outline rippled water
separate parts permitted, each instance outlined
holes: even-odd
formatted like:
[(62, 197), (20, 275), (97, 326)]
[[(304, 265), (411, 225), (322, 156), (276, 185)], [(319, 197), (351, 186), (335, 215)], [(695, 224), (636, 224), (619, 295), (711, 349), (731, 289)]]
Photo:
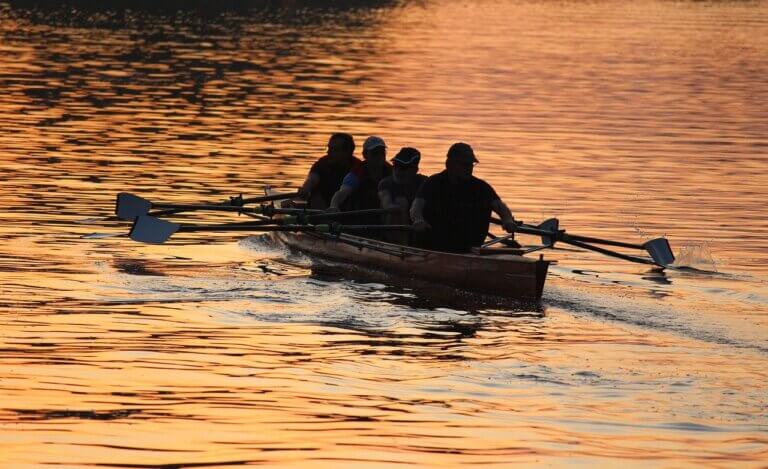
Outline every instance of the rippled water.
[[(764, 2), (538, 2), (540, 1), (353, 2), (350, 7), (301, 1), (207, 5), (205, 10), (147, 7), (148, 2), (117, 2), (126, 8), (108, 9), (80, 1), (69, 8), (0, 1), (0, 464), (8, 467), (73, 466), (185, 467), (267, 464), (298, 466), (490, 465), (761, 466), (768, 462), (768, 216), (768, 5)], [(81, 222), (111, 213), (115, 193), (126, 189), (158, 201), (214, 201), (239, 193), (260, 195), (265, 185), (295, 189), (332, 131), (382, 135), (393, 150), (407, 144), (422, 149), (426, 174), (438, 170), (451, 141), (470, 141), (481, 161), (476, 174), (492, 183), (520, 218), (533, 223), (555, 215), (570, 232), (636, 241), (665, 233), (686, 269), (661, 272), (584, 252), (561, 250), (546, 254), (555, 260), (541, 304), (534, 307), (402, 283), (370, 273), (360, 277), (339, 269), (313, 268), (310, 260), (255, 237), (186, 234), (163, 246), (140, 245), (121, 238), (82, 240), (90, 232), (123, 233), (125, 225)]]

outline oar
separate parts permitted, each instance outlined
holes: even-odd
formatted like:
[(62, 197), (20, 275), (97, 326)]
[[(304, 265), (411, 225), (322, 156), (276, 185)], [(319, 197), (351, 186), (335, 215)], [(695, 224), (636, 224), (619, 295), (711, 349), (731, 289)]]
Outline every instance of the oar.
[[(274, 225), (281, 225), (302, 224), (316, 221), (320, 219), (329, 219), (342, 218), (357, 215), (363, 215), (379, 213), (387, 213), (400, 209), (372, 209), (344, 212), (322, 213), (315, 215), (304, 216), (305, 209), (284, 209), (272, 208), (268, 206), (266, 212), (276, 212), (289, 215), (275, 220), (267, 217), (252, 221), (228, 224), (214, 225), (221, 227), (222, 232), (226, 228), (241, 227), (234, 230), (249, 229), (259, 226)], [(123, 234), (105, 233), (96, 232), (80, 236), (84, 239), (106, 239), (125, 236)], [(164, 212), (151, 212), (146, 215), (155, 218), (155, 214)], [(216, 209), (226, 208), (226, 211), (231, 211), (232, 207), (221, 207)], [(314, 210), (307, 213), (317, 213), (322, 211)], [(253, 214), (245, 212), (248, 216)], [(377, 227), (382, 225), (372, 225)]]
[(298, 192), (283, 194), (278, 194), (249, 198), (235, 198), (230, 201), (219, 204), (189, 204), (155, 203), (130, 193), (122, 192), (117, 195), (115, 211), (117, 218), (124, 220), (132, 220), (141, 215), (148, 215), (151, 209), (166, 209), (152, 214), (156, 216), (169, 215), (186, 211), (203, 210), (226, 211), (245, 213), (263, 213), (242, 206), (246, 204), (268, 202), (278, 200), (290, 199), (298, 196)]
[(392, 213), (401, 211), (402, 209), (398, 207), (392, 207), (394, 208), (365, 209), (341, 212), (328, 212), (313, 214), (306, 216), (306, 222), (312, 222), (322, 220), (328, 220), (358, 216), (382, 214)]
[(268, 225), (249, 223), (236, 223), (212, 225), (183, 225), (144, 215), (136, 218), (129, 234), (130, 239), (146, 243), (161, 244), (177, 232), (249, 231), (254, 232), (283, 231), (294, 232), (308, 231), (312, 232), (337, 234), (347, 231), (392, 230), (403, 230), (407, 231), (413, 229), (411, 225), (347, 225), (331, 224), (309, 225), (298, 224), (290, 225)]
[(284, 214), (287, 216), (277, 219), (268, 219), (267, 224), (271, 223), (282, 224), (314, 224), (318, 222), (327, 222), (339, 219), (365, 215), (371, 215), (391, 213), (402, 210), (399, 208), (377, 209), (366, 209), (343, 212), (325, 212), (321, 210), (289, 209), (273, 208), (268, 206), (264, 208), (263, 213), (269, 216), (276, 214)]
[[(542, 237), (542, 242), (546, 245), (554, 246), (557, 240), (571, 245), (628, 261), (647, 264), (653, 264), (663, 267), (673, 263), (675, 258), (667, 239), (663, 238), (656, 238), (641, 244), (628, 243), (578, 235), (570, 235), (563, 230), (559, 230), (559, 220), (552, 218), (535, 227), (521, 223), (516, 227), (515, 231), (528, 234), (538, 235)], [(589, 242), (621, 247), (632, 248), (645, 251), (651, 256), (652, 260), (628, 255), (585, 243)], [(501, 220), (491, 218), (494, 223)]]

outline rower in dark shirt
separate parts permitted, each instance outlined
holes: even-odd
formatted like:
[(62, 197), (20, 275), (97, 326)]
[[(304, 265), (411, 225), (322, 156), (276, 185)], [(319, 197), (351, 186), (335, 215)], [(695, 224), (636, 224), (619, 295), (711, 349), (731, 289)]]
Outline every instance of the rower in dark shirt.
[[(350, 171), (344, 178), (340, 189), (336, 192), (331, 200), (329, 210), (333, 211), (344, 210), (359, 210), (380, 208), (378, 193), (379, 181), (391, 175), (392, 167), (386, 160), (386, 146), (383, 139), (372, 135), (366, 139), (363, 145), (363, 155), (364, 161), (355, 164)], [(380, 224), (380, 215), (367, 215), (354, 218), (354, 224)]]
[(474, 165), (478, 162), (471, 147), (465, 143), (455, 143), (448, 151), (445, 170), (428, 178), (422, 185), (411, 208), (411, 216), (414, 227), (417, 231), (424, 233), (424, 247), (434, 250), (458, 253), (470, 252), (471, 248), (482, 245), (488, 233), (491, 212), (496, 212), (502, 220), (504, 231), (513, 232), (515, 227), (514, 219), (509, 209), (501, 200), (493, 188), (484, 181), (472, 175)]
[[(417, 149), (409, 147), (403, 147), (391, 161), (393, 166), (392, 175), (381, 180), (378, 189), (379, 200), (382, 208), (393, 209), (397, 208), (401, 210), (383, 216), (384, 224), (411, 224), (409, 209), (421, 185), (427, 177), (418, 173), (419, 169), (420, 153)], [(413, 244), (413, 233), (392, 231), (385, 234), (385, 240), (395, 243), (407, 245)]]
[(316, 209), (327, 209), (333, 196), (342, 184), (343, 179), (360, 160), (354, 156), (355, 144), (352, 136), (345, 133), (334, 133), (328, 141), (327, 154), (313, 164), (305, 181), (299, 191), (300, 196), (307, 200), (309, 208)]

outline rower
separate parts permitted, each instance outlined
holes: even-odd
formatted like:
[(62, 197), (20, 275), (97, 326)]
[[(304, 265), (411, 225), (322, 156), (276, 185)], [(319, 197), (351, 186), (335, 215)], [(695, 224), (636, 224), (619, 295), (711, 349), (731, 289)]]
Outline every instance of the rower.
[[(391, 175), (392, 167), (386, 160), (386, 145), (382, 138), (375, 136), (369, 136), (363, 144), (363, 161), (354, 165), (350, 171), (344, 178), (340, 189), (334, 194), (330, 204), (329, 211), (375, 209), (380, 208), (378, 189), (381, 180)], [(369, 215), (356, 218), (354, 223), (365, 224), (380, 224), (380, 217), (376, 215)]]
[(307, 200), (310, 209), (327, 209), (334, 194), (342, 184), (344, 178), (356, 163), (360, 163), (359, 159), (354, 156), (355, 145), (353, 137), (346, 133), (335, 133), (329, 139), (327, 147), (327, 154), (316, 161), (312, 166), (305, 181), (299, 191), (299, 196)]
[[(409, 209), (421, 185), (427, 177), (418, 173), (421, 154), (417, 149), (410, 147), (403, 147), (391, 161), (393, 166), (392, 175), (381, 180), (378, 187), (378, 193), (381, 207), (387, 209), (399, 207), (400, 211), (386, 214), (384, 218), (384, 224), (411, 224)], [(407, 245), (411, 243), (411, 232), (386, 232), (386, 240), (394, 243)]]
[(470, 145), (460, 142), (452, 145), (448, 151), (444, 171), (427, 178), (419, 189), (410, 211), (414, 229), (424, 234), (423, 247), (434, 250), (458, 253), (465, 253), (470, 251), (472, 247), (481, 246), (487, 235), (492, 210), (500, 216), (504, 230), (512, 234), (516, 226), (512, 214), (491, 186), (484, 181), (472, 175), (474, 166), (478, 161)]

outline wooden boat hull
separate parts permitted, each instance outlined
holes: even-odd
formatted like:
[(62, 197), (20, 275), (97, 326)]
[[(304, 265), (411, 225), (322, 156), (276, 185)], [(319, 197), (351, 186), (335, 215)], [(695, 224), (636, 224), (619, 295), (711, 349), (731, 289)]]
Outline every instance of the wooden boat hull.
[(527, 258), (519, 255), (505, 254), (484, 255), (443, 253), (398, 245), (345, 234), (341, 235), (343, 240), (337, 240), (332, 236), (309, 233), (276, 232), (271, 235), (281, 243), (289, 247), (317, 257), (397, 274), (401, 278), (416, 278), (469, 291), (517, 299), (538, 300), (542, 295), (549, 264), (548, 260)]

